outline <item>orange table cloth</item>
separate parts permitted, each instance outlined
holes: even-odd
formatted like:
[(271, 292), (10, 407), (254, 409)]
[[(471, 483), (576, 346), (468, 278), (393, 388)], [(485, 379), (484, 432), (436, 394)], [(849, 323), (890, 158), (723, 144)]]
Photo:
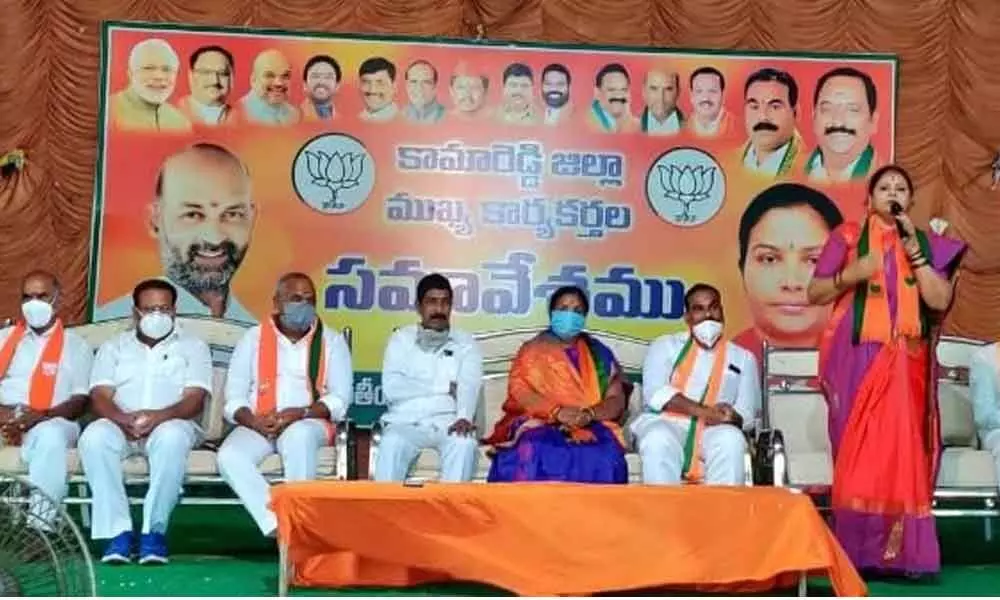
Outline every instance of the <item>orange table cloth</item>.
[(808, 497), (779, 488), (739, 488), (696, 486), (611, 486), (555, 483), (471, 484), (429, 483), (422, 487), (364, 481), (283, 483), (272, 490), (272, 507), (279, 521), (279, 540), (286, 546), (293, 573), (291, 585), (322, 587), (361, 586), (401, 586), (450, 581), (480, 582), (529, 596), (576, 595), (666, 587), (714, 591), (749, 592), (795, 585), (802, 572), (829, 577), (838, 596), (866, 596), (867, 588)]

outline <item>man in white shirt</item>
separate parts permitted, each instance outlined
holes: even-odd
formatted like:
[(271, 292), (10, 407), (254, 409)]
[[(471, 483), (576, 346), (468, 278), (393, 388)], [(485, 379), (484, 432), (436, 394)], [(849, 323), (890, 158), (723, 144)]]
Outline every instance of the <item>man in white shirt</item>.
[(400, 328), (390, 337), (384, 356), (381, 390), (389, 408), (381, 418), (385, 429), (377, 453), (375, 471), (375, 481), (404, 481), (422, 449), (433, 448), (439, 452), (441, 465), (441, 480), (449, 482), (469, 482), (475, 473), (478, 451), (474, 422), (482, 382), (482, 357), (473, 336), (450, 326), (453, 291), (448, 280), (440, 274), (430, 274), (421, 279), (417, 287), (417, 307), (421, 323)]
[(760, 384), (757, 364), (752, 354), (722, 338), (724, 319), (720, 293), (713, 286), (697, 284), (690, 288), (685, 297), (687, 331), (660, 337), (651, 344), (643, 365), (643, 393), (646, 412), (635, 419), (631, 425), (632, 432), (637, 437), (644, 484), (676, 484), (683, 480), (721, 485), (742, 485), (745, 480), (744, 456), (747, 441), (742, 430), (752, 430), (760, 402)]
[(1000, 344), (994, 343), (978, 349), (972, 353), (970, 363), (970, 394), (974, 418), (979, 439), (983, 447), (992, 454), (998, 479), (1000, 481)]
[(82, 464), (93, 495), (93, 518), (91, 531), (93, 539), (110, 539), (102, 558), (105, 563), (126, 563), (131, 561), (135, 541), (128, 499), (124, 485), (122, 461), (130, 455), (145, 454), (149, 464), (149, 488), (143, 503), (143, 521), (138, 551), (140, 564), (166, 563), (168, 558), (165, 534), (170, 515), (181, 493), (190, 451), (200, 442), (203, 433), (196, 421), (212, 391), (212, 364), (208, 344), (180, 330), (175, 321), (177, 291), (171, 284), (158, 278), (139, 283), (133, 291), (135, 328), (124, 332), (101, 345), (96, 357), (91, 378), (92, 412), (99, 418), (84, 429), (78, 444)]
[(230, 360), (225, 393), (225, 419), (238, 426), (228, 436), (219, 450), (217, 459), (221, 476), (239, 496), (264, 535), (273, 536), (277, 527), (276, 519), (269, 507), (269, 486), (257, 467), (268, 455), (280, 453), (286, 481), (310, 480), (316, 478), (319, 449), (334, 443), (333, 423), (343, 419), (349, 407), (353, 391), (353, 373), (349, 347), (340, 334), (325, 327), (316, 314), (316, 290), (308, 274), (290, 272), (279, 280), (274, 297), (274, 315), (248, 331), (237, 345)]
[[(13, 326), (0, 330), (0, 429), (6, 444), (20, 445), (22, 459), (27, 466), (29, 481), (47, 495), (57, 505), (61, 504), (67, 493), (67, 450), (76, 445), (80, 430), (76, 420), (86, 408), (93, 352), (89, 345), (77, 334), (65, 328), (55, 311), (60, 298), (60, 286), (55, 276), (43, 271), (34, 271), (23, 278), (21, 290), (21, 319)], [(45, 503), (35, 496), (32, 501), (32, 514), (43, 518), (36, 525), (44, 526), (55, 514), (43, 515)]]

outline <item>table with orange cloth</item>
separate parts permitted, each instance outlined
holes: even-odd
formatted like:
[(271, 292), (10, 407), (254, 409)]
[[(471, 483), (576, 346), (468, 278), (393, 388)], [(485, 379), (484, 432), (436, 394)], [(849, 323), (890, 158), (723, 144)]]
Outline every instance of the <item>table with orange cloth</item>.
[(780, 488), (744, 488), (693, 486), (592, 485), (557, 483), (467, 484), (428, 483), (420, 487), (365, 481), (288, 483), (273, 487), (271, 504), (279, 522), (278, 535), (293, 586), (313, 587), (376, 586), (398, 587), (451, 581), (480, 582), (527, 596), (576, 595), (666, 587), (707, 591), (754, 592), (781, 587), (794, 587), (803, 574), (828, 576), (838, 596), (867, 595), (866, 587), (808, 497)]

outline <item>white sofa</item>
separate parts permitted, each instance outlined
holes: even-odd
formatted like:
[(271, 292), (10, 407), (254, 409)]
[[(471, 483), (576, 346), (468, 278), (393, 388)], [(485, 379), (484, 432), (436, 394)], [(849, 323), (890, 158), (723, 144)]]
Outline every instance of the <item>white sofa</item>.
[[(832, 483), (832, 461), (827, 429), (827, 410), (825, 400), (818, 386), (818, 352), (813, 349), (789, 349), (765, 347), (763, 394), (765, 428), (779, 432), (780, 446), (774, 454), (778, 465), (783, 460), (787, 468), (774, 470), (774, 484), (795, 487), (823, 495)], [(981, 448), (976, 432), (968, 386), (970, 358), (985, 342), (957, 337), (941, 337), (935, 351), (940, 365), (938, 385), (942, 438), (944, 447), (935, 494), (935, 514), (939, 516), (997, 516), (998, 482), (991, 454)]]
[[(529, 328), (481, 333), (475, 335), (483, 355), (485, 372), (482, 391), (476, 417), (477, 434), (481, 437), (488, 435), (502, 415), (502, 405), (506, 399), (509, 368), (515, 355), (522, 344), (538, 334), (538, 328)], [(636, 373), (641, 371), (649, 343), (644, 340), (613, 333), (595, 331), (591, 333), (612, 350), (626, 372)], [(627, 424), (643, 410), (642, 387), (637, 381), (630, 396), (625, 421), (625, 435), (628, 451), (626, 455), (630, 483), (641, 483), (641, 464)], [(439, 458), (436, 451), (424, 450), (410, 471), (410, 477), (431, 480), (439, 477)], [(485, 482), (491, 462), (486, 454), (487, 446), (480, 446), (480, 454), (474, 481)], [(373, 475), (380, 435), (380, 427), (376, 424), (373, 430), (369, 453), (369, 477)], [(745, 459), (750, 473), (751, 456), (748, 451)], [(748, 485), (753, 485), (748, 476)]]
[[(231, 352), (249, 326), (238, 322), (189, 316), (177, 318), (179, 325), (208, 343), (212, 351), (213, 361), (213, 391), (200, 420), (206, 439), (205, 443), (189, 455), (185, 490), (190, 492), (190, 486), (200, 486), (204, 489), (197, 494), (183, 495), (180, 502), (195, 504), (239, 504), (238, 500), (230, 494), (213, 494), (211, 486), (224, 491), (224, 483), (218, 473), (215, 450), (229, 429), (223, 418), (225, 377)], [(351, 423), (338, 423), (336, 446), (322, 449), (319, 463), (320, 477), (326, 479), (347, 479), (353, 466), (348, 447)], [(95, 350), (105, 341), (131, 327), (131, 317), (71, 327), (73, 331), (83, 337)], [(71, 493), (67, 503), (87, 505), (91, 501), (77, 452), (74, 448), (69, 455), (68, 467)], [(26, 465), (22, 462), (20, 447), (2, 447), (0, 451), (0, 472), (22, 475), (27, 475)], [(125, 460), (126, 485), (131, 486), (148, 483), (148, 464), (145, 458), (136, 456)], [(260, 466), (261, 471), (269, 481), (277, 482), (282, 480), (281, 460), (277, 454), (271, 454)], [(129, 499), (134, 503), (141, 503), (141, 496), (135, 495)]]

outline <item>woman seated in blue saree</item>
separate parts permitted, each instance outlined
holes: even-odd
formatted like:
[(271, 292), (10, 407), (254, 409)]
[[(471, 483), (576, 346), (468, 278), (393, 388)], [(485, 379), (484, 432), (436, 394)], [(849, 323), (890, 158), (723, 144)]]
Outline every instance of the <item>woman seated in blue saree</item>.
[(579, 287), (564, 287), (553, 293), (549, 305), (550, 327), (519, 348), (511, 369), (503, 416), (485, 442), (491, 445), (493, 460), (488, 477), (489, 482), (534, 481), (563, 481), (588, 483), (625, 484), (629, 480), (621, 425), (631, 387), (611, 349), (583, 331), (590, 301)]

